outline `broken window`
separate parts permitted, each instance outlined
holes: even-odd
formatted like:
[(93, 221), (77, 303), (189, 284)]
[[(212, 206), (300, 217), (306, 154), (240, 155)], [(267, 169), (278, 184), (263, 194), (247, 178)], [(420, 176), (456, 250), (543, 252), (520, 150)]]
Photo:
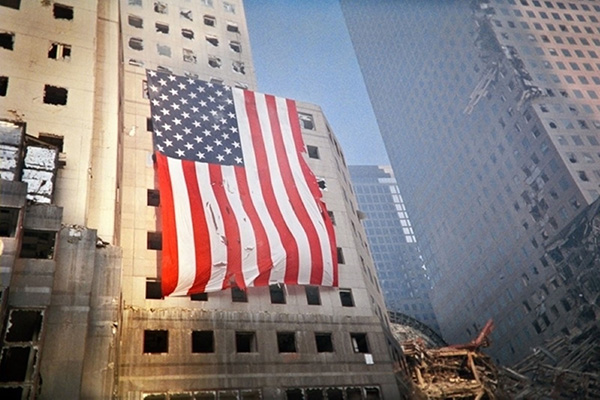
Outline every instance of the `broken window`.
[(181, 31), (182, 36), (187, 39), (193, 40), (194, 38), (194, 32), (190, 29), (183, 28)]
[(277, 284), (269, 286), (271, 303), (274, 304), (286, 304), (286, 300), (284, 288), (282, 285)]
[(168, 6), (166, 2), (162, 1), (155, 1), (154, 4), (154, 10), (156, 13), (163, 14), (167, 14), (168, 12)]
[(68, 92), (66, 88), (63, 88), (50, 85), (45, 85), (44, 93), (43, 102), (47, 104), (60, 105), (67, 105), (67, 100)]
[(232, 64), (232, 68), (234, 72), (241, 74), (245, 74), (245, 65), (243, 62), (239, 61), (233, 61)]
[(152, 250), (162, 250), (162, 233), (160, 232), (147, 232), (147, 249)]
[(22, 382), (26, 380), (29, 363), (30, 355), (33, 347), (19, 346), (12, 347), (4, 347), (0, 356), (0, 382)]
[(338, 247), (337, 248), (337, 258), (338, 264), (344, 264), (345, 262), (345, 261), (342, 248)]
[(240, 43), (236, 41), (230, 41), (229, 44), (230, 49), (235, 52), (237, 53), (241, 53), (242, 48)]
[(42, 328), (42, 323), (43, 315), (41, 310), (14, 309), (10, 311), (5, 340), (7, 342), (37, 342)]
[(147, 205), (156, 207), (160, 205), (160, 194), (159, 190), (153, 189), (148, 189), (147, 192)]
[(128, 15), (128, 24), (133, 27), (138, 28), (143, 28), (143, 19), (140, 17), (133, 15)]
[(0, 96), (4, 97), (5, 95), (6, 97), (8, 86), (8, 77), (4, 76), (0, 76)]
[(206, 26), (216, 27), (216, 18), (213, 16), (208, 15), (204, 15), (203, 17), (203, 21)]
[(245, 291), (237, 287), (232, 287), (231, 291), (232, 301), (235, 302), (248, 302), (247, 295)]
[(333, 352), (333, 348), (332, 337), (331, 333), (315, 333), (315, 336), (317, 352)]
[(319, 288), (318, 286), (305, 286), (305, 290), (306, 294), (307, 302), (308, 305), (321, 305), (321, 302)]
[(278, 350), (281, 353), (296, 353), (296, 340), (294, 332), (277, 332), (277, 336)]
[(589, 180), (585, 171), (577, 171), (578, 176), (580, 180), (588, 182)]
[(171, 57), (171, 48), (167, 45), (165, 45), (157, 44), (157, 50), (158, 54), (162, 56)]
[(48, 58), (59, 60), (69, 59), (71, 54), (71, 46), (69, 45), (58, 43), (52, 43), (50, 48), (48, 52)]
[(335, 221), (335, 217), (333, 212), (331, 211), (327, 211), (329, 218), (330, 218), (333, 225), (336, 225)]
[(210, 44), (215, 47), (216, 47), (219, 45), (219, 41), (217, 37), (215, 36), (207, 36), (209, 35), (205, 36), (205, 40)]
[(188, 49), (183, 49), (183, 61), (185, 62), (192, 63), (196, 64), (197, 60), (196, 56), (192, 50)]
[(144, 330), (143, 353), (164, 353), (168, 352), (168, 330)]
[(148, 299), (163, 299), (162, 293), (161, 282), (161, 281), (151, 278), (147, 278), (146, 281), (146, 293), (145, 298)]
[(181, 9), (180, 12), (180, 17), (181, 17), (190, 21), (193, 21), (192, 11), (188, 9)]
[(73, 20), (74, 14), (73, 7), (68, 6), (55, 3), (53, 7), (53, 15), (55, 19), (58, 19)]
[(319, 152), (319, 150), (317, 146), (307, 145), (307, 149), (308, 155), (310, 158), (316, 159), (320, 159)]
[(327, 190), (327, 187), (326, 182), (324, 178), (316, 177), (317, 183), (320, 189), (323, 190)]
[(0, 6), (4, 6), (10, 8), (12, 8), (18, 10), (20, 9), (20, 6), (21, 0), (0, 0)]
[(240, 33), (238, 25), (230, 22), (228, 22), (227, 25), (227, 31), (229, 32), (236, 33)]
[(157, 22), (155, 24), (155, 29), (157, 33), (168, 34), (169, 32), (169, 25), (165, 23)]
[(192, 331), (192, 353), (210, 353), (214, 352), (214, 332), (211, 330), (207, 330), (205, 331)]
[(351, 341), (354, 353), (369, 353), (369, 348), (367, 340), (367, 334), (365, 333), (350, 333)]
[(14, 237), (16, 233), (18, 221), (19, 213), (19, 209), (17, 208), (0, 207), (0, 237)]
[(131, 37), (128, 42), (128, 44), (131, 49), (139, 51), (143, 50), (143, 40), (140, 38), (135, 37)]
[(256, 344), (256, 337), (255, 332), (235, 332), (236, 349), (237, 353), (252, 353), (257, 351)]
[(222, 63), (221, 59), (215, 56), (209, 56), (208, 61), (209, 66), (213, 68), (220, 68), (222, 64)]
[(351, 289), (339, 289), (339, 293), (341, 304), (342, 306), (347, 307), (354, 307), (354, 302), (352, 293)]
[(0, 48), (3, 48), (9, 50), (13, 50), (14, 48), (14, 33), (10, 32), (0, 32)]
[(198, 293), (190, 295), (190, 299), (193, 301), (208, 301), (208, 294), (206, 293)]
[(54, 255), (54, 249), (56, 232), (50, 231), (41, 231), (28, 229), (24, 229), (21, 250), (19, 257), (22, 258), (52, 259)]
[(314, 119), (312, 115), (304, 113), (298, 113), (300, 124), (303, 129), (314, 130), (315, 130), (315, 128)]
[(144, 66), (144, 62), (140, 60), (134, 59), (129, 59), (128, 64), (134, 66), (138, 67), (142, 67)]
[(223, 2), (223, 5), (224, 11), (230, 13), (235, 14), (235, 6), (232, 4), (227, 2)]

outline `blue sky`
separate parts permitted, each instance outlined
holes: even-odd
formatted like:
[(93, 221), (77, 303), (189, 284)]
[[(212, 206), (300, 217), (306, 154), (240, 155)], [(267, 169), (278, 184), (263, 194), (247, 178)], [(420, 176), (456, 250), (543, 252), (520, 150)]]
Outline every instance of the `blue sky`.
[(338, 0), (248, 0), (244, 2), (259, 91), (320, 105), (343, 148), (348, 164), (385, 164), (389, 163), (346, 27)]

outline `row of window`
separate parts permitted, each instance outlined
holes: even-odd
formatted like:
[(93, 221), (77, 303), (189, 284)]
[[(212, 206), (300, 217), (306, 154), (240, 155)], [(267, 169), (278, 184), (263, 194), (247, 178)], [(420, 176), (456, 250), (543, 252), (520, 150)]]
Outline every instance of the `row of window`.
[[(287, 296), (284, 285), (270, 285), (269, 289), (271, 304), (287, 304)], [(161, 288), (161, 282), (157, 280), (148, 278), (146, 284), (146, 299), (163, 299)], [(319, 287), (315, 286), (305, 286), (305, 290), (307, 305), (321, 305), (321, 300)], [(346, 307), (354, 307), (355, 305), (351, 288), (338, 288), (341, 306)], [(232, 302), (248, 302), (247, 292), (236, 287), (231, 288), (231, 298)], [(200, 293), (191, 295), (191, 301), (208, 301), (208, 293)]]
[[(594, 34), (594, 28), (586, 26), (582, 30), (579, 26), (575, 25), (571, 25), (559, 24), (558, 27), (551, 23), (542, 24), (535, 21), (532, 25), (535, 30), (541, 31), (546, 30), (552, 32), (566, 32), (583, 33), (583, 31), (590, 34)], [(517, 24), (513, 21), (510, 20), (505, 22), (509, 28), (513, 29), (517, 28)], [(521, 21), (519, 25), (523, 29), (529, 30), (530, 28), (529, 22)], [(493, 22), (495, 26), (499, 27), (503, 27), (503, 22), (494, 18)], [(600, 33), (600, 26), (596, 30)]]
[[(581, 14), (576, 14), (574, 19), (573, 14), (567, 13), (560, 13), (554, 12), (538, 11), (539, 18), (544, 19), (550, 19), (550, 15), (554, 20), (562, 20), (563, 18), (567, 21), (574, 22), (576, 18), (580, 22), (585, 22), (589, 21), (595, 23), (599, 23), (598, 18), (594, 15), (588, 15), (586, 20), (586, 16)], [(525, 13), (529, 18), (538, 18), (535, 12), (531, 10), (526, 10)], [(512, 9), (513, 13), (516, 17), (523, 17), (523, 12), (519, 9)], [(505, 15), (510, 14), (506, 8), (500, 8), (501, 12)]]
[[(57, 3), (52, 4), (53, 17), (56, 19), (69, 20), (73, 20), (74, 14), (73, 7), (68, 6)], [(20, 10), (21, 0), (0, 0), (0, 6), (2, 6), (18, 10)]]
[[(169, 347), (169, 330), (144, 330), (143, 347), (143, 353), (151, 354), (168, 353)], [(191, 332), (190, 342), (192, 353), (213, 353), (216, 351), (214, 330), (199, 330)], [(237, 353), (255, 353), (259, 352), (257, 341), (256, 332), (252, 331), (235, 331), (235, 345)], [(279, 353), (298, 353), (297, 338), (297, 332), (285, 331), (287, 332), (276, 332), (276, 337), (277, 349)], [(334, 347), (333, 334), (330, 332), (314, 332), (316, 353), (330, 353), (335, 352)], [(367, 339), (367, 333), (349, 333), (350, 342), (354, 353), (370, 353), (369, 346)], [(272, 343), (271, 339), (267, 342)]]
[[(591, 7), (586, 4), (578, 4), (570, 2), (568, 3), (560, 2), (556, 2), (556, 8), (566, 10), (568, 4), (568, 8), (572, 10), (579, 10), (580, 8), (585, 11), (591, 11)], [(543, 2), (545, 7), (552, 9), (554, 8), (554, 4), (550, 1), (544, 1), (532, 0), (531, 2), (534, 7), (542, 7)], [(529, 6), (529, 0), (519, 0), (521, 5)], [(508, 4), (516, 5), (516, 0), (506, 0)], [(595, 11), (600, 11), (600, 6), (594, 5), (593, 7)], [(502, 0), (497, 0), (498, 3), (502, 3)]]
[[(169, 5), (167, 1), (162, 0), (158, 0), (152, 2), (153, 9), (156, 13), (165, 15), (169, 14)], [(180, 8), (179, 13), (180, 17), (188, 20), (193, 22), (192, 10), (185, 8)], [(233, 3), (224, 1), (223, 0), (222, 5), (224, 11), (228, 13), (235, 14), (236, 12), (236, 7)], [(128, 0), (128, 5), (136, 7), (143, 7), (143, 0)], [(200, 0), (200, 3), (206, 6), (210, 7), (214, 7), (214, 3), (213, 0)]]
[[(47, 55), (49, 59), (62, 60), (69, 60), (71, 55), (71, 45), (55, 42), (51, 42)], [(15, 36), (13, 32), (2, 31), (0, 34), (0, 48), (8, 50), (14, 50)]]
[[(67, 105), (68, 91), (66, 88), (58, 87), (50, 85), (44, 85), (43, 101), (45, 104), (60, 105)], [(5, 76), (0, 76), (0, 97), (4, 97), (8, 94), (9, 78)]]

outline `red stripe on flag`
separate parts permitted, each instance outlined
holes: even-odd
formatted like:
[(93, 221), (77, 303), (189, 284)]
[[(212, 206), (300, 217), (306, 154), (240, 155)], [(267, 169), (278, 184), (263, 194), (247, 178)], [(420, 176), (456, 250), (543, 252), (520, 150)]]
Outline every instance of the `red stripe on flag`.
[(194, 282), (188, 293), (201, 293), (205, 291), (206, 285), (210, 279), (212, 262), (209, 235), (204, 209), (196, 172), (196, 163), (192, 161), (181, 161), (190, 204), (193, 232), (193, 238), (195, 253), (195, 268), (196, 272)]
[(253, 203), (252, 202), (245, 169), (237, 167), (234, 169), (238, 184), (238, 188), (244, 209), (248, 217), (253, 228), (256, 242), (257, 264), (259, 274), (254, 280), (253, 286), (264, 286), (269, 284), (269, 279), (271, 268), (273, 264), (271, 254), (269, 241), (264, 227)]
[(261, 188), (265, 203), (281, 239), (286, 255), (286, 277), (288, 274), (288, 269), (293, 276), (297, 276), (299, 263), (298, 248), (296, 241), (284, 219), (274, 194), (271, 176), (268, 163), (266, 150), (253, 92), (244, 91), (245, 103), (251, 134)]
[(177, 236), (175, 216), (173, 197), (173, 193), (171, 184), (167, 158), (157, 151), (155, 153), (159, 183), (160, 193), (160, 210), (162, 218), (162, 258), (161, 285), (162, 295), (166, 296), (173, 292), (177, 286), (178, 280), (178, 255)]
[(245, 283), (241, 271), (241, 259), (242, 255), (241, 251), (240, 234), (236, 216), (231, 207), (223, 186), (223, 179), (220, 165), (209, 164), (209, 170), (211, 186), (219, 207), (223, 221), (225, 232), (221, 234), (221, 240), (226, 240), (227, 254), (227, 272), (224, 279), (222, 287), (224, 289), (230, 287), (229, 278), (233, 275), (237, 286), (240, 288), (245, 288)]
[[(282, 135), (281, 126), (277, 112), (277, 106), (275, 97), (271, 96), (266, 96), (266, 102), (270, 120), (274, 143), (277, 154), (277, 159), (280, 171), (284, 182), (291, 183), (285, 185), (286, 192), (290, 200), (291, 204), (306, 235), (309, 242), (311, 257), (311, 271), (310, 284), (320, 284), (322, 280), (323, 268), (323, 257), (318, 233), (313, 224), (295, 184), (290, 184), (295, 182), (294, 172), (292, 172)], [(298, 282), (298, 271), (286, 271), (285, 282)], [(295, 276), (291, 274), (295, 272)]]

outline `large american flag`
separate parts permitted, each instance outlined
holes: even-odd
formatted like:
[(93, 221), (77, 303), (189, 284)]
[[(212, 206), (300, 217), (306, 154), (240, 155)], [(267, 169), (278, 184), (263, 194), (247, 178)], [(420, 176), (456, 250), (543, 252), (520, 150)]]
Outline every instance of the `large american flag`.
[(303, 156), (304, 149), (295, 102), (291, 100), (161, 72), (148, 70), (147, 75), (153, 125), (154, 144), (159, 181), (162, 219), (162, 268), (161, 278), (163, 295), (180, 295), (216, 291), (232, 286), (243, 288), (277, 283), (337, 286), (338, 277), (335, 242), (332, 223), (322, 202), (320, 189)]

